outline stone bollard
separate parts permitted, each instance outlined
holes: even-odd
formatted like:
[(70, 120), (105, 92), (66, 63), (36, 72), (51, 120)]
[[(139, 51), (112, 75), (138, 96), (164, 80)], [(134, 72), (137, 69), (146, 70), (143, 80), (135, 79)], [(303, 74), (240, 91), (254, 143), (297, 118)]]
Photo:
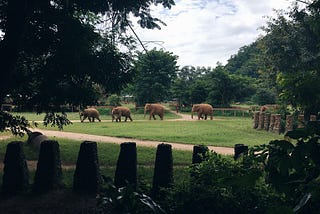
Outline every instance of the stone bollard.
[(271, 114), (270, 118), (269, 131), (272, 132), (273, 132), (274, 125), (275, 119), (275, 114)]
[(274, 117), (274, 123), (273, 132), (280, 134), (281, 130), (281, 115), (279, 114), (275, 114)]
[(315, 115), (310, 115), (310, 121), (316, 121), (317, 120), (317, 116)]
[(286, 119), (285, 132), (292, 131), (293, 129), (293, 115), (286, 115)]
[(127, 184), (132, 185), (132, 187), (136, 189), (137, 185), (137, 156), (136, 143), (134, 142), (125, 142), (120, 145), (120, 151), (117, 163), (114, 180), (114, 183), (117, 188), (123, 187), (129, 185)]
[(96, 142), (89, 141), (85, 141), (81, 144), (76, 165), (76, 168), (74, 173), (73, 188), (74, 191), (80, 193), (94, 194), (99, 192), (101, 188), (102, 182), (102, 177), (100, 173), (98, 158), (97, 146)]
[(258, 127), (259, 130), (264, 129), (264, 124), (265, 112), (260, 112), (259, 116), (259, 120)]
[(242, 154), (247, 154), (248, 150), (248, 146), (246, 146), (243, 144), (235, 144), (234, 149), (234, 159), (237, 160), (240, 156)]
[(269, 130), (270, 122), (271, 114), (270, 113), (266, 113), (264, 119), (264, 130), (268, 131)]
[(195, 164), (200, 163), (204, 160), (206, 159), (207, 152), (209, 151), (208, 147), (204, 145), (194, 145), (193, 150), (192, 160), (192, 164)]
[(304, 128), (305, 120), (304, 119), (304, 115), (300, 115), (302, 114), (298, 115), (298, 124), (297, 128)]
[(152, 195), (152, 196), (157, 198), (162, 197), (161, 188), (170, 188), (173, 184), (173, 163), (172, 150), (172, 146), (169, 144), (165, 144), (163, 143), (158, 145), (156, 155), (155, 165), (153, 178)]
[(23, 149), (23, 142), (19, 141), (8, 143), (7, 147), (6, 152), (4, 159), (4, 163), (3, 176), (1, 193), (5, 196), (11, 196), (16, 194), (20, 192), (26, 192), (29, 186), (29, 173), (25, 156)]
[(42, 142), (48, 140), (49, 140), (47, 136), (44, 135), (40, 132), (30, 132), (32, 133), (28, 134), (27, 144), (30, 145), (35, 148), (39, 150)]
[(254, 112), (254, 113), (253, 117), (254, 115), (253, 120), (253, 128), (256, 129), (258, 128), (259, 120), (259, 116), (260, 112)]
[(39, 156), (35, 175), (34, 180), (33, 192), (38, 193), (43, 193), (47, 192), (51, 190), (59, 189), (62, 185), (62, 170), (60, 156), (60, 151), (58, 142), (53, 140), (42, 141), (40, 148)]

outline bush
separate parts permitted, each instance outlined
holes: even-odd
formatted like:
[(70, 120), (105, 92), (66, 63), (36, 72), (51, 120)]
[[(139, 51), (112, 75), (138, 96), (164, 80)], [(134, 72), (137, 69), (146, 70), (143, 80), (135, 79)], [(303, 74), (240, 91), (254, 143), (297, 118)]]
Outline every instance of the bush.
[(279, 207), (283, 202), (282, 198), (271, 188), (263, 181), (263, 166), (247, 156), (236, 161), (229, 157), (224, 157), (215, 153), (209, 153), (208, 160), (192, 166), (190, 169), (192, 175), (189, 183), (176, 186), (167, 199), (168, 209), (174, 210), (174, 213), (246, 213), (263, 213), (275, 207)]
[(108, 105), (113, 106), (120, 106), (121, 100), (120, 96), (116, 95), (117, 94), (113, 94), (109, 96), (107, 100)]

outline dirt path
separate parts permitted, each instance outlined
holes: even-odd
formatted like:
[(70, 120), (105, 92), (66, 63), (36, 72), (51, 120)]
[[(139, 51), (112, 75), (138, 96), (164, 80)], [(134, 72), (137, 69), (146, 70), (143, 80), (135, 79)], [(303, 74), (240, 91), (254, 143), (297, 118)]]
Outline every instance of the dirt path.
[[(39, 129), (33, 129), (33, 131), (38, 131), (45, 135), (49, 137), (53, 137), (69, 139), (73, 140), (88, 141), (92, 141), (104, 143), (111, 143), (120, 144), (124, 142), (135, 142), (138, 146), (153, 147), (157, 147), (158, 145), (159, 144), (164, 143), (171, 144), (173, 149), (182, 150), (187, 150), (192, 151), (193, 149), (193, 145), (189, 144), (184, 144), (174, 143), (162, 141), (158, 141), (142, 140), (130, 138), (124, 138), (105, 136), (92, 135), (88, 134), (76, 133), (60, 131), (43, 130)], [(231, 155), (235, 154), (234, 153), (234, 149), (233, 148), (221, 147), (209, 146), (208, 148), (220, 154)]]
[[(135, 142), (137, 146), (152, 147), (156, 147), (162, 143), (171, 144), (173, 149), (179, 150), (183, 150), (192, 151), (194, 145), (188, 144), (175, 143), (162, 141), (156, 141), (144, 140), (129, 138), (123, 138), (107, 136), (102, 136), (86, 134), (61, 131), (57, 131), (37, 129), (32, 129), (32, 131), (38, 131), (45, 135), (49, 137), (58, 138), (62, 138), (74, 140), (87, 141), (92, 141), (104, 143), (109, 143), (120, 144), (124, 142)], [(216, 152), (220, 154), (229, 155), (234, 155), (234, 149), (227, 147), (222, 147), (208, 146), (209, 149)], [(178, 115), (182, 118), (176, 119), (171, 119), (175, 121), (181, 120), (188, 121), (192, 120), (196, 121), (196, 119), (191, 119), (191, 116), (187, 114), (177, 113), (173, 111), (171, 112)], [(0, 140), (4, 140), (6, 136), (1, 136)], [(79, 122), (78, 120), (74, 122)]]

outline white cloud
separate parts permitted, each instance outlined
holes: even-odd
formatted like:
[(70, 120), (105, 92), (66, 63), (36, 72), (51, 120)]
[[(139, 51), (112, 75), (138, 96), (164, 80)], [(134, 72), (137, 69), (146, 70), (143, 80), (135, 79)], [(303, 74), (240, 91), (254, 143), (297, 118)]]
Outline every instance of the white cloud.
[(186, 65), (201, 66), (210, 66), (214, 67), (218, 61), (225, 64), (232, 54), (236, 54), (240, 47), (250, 44), (257, 39), (262, 32), (257, 29), (265, 24), (266, 20), (265, 16), (270, 16), (275, 14), (273, 9), (286, 9), (290, 5), (292, 0), (176, 0), (176, 5), (169, 10), (164, 9), (160, 6), (152, 8), (152, 14), (165, 22), (168, 26), (162, 26), (162, 30), (150, 30), (142, 29), (136, 26), (135, 30), (142, 41), (163, 41), (161, 45), (153, 43), (146, 44), (148, 50), (154, 47), (161, 48), (161, 46), (179, 57), (178, 61), (178, 65), (182, 66)]

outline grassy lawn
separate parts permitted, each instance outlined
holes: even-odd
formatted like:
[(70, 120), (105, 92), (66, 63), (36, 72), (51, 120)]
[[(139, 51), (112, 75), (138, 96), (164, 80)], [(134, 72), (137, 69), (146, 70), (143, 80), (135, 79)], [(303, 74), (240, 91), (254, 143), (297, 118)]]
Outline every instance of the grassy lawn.
[[(265, 144), (275, 139), (282, 139), (284, 135), (280, 135), (264, 131), (259, 131), (252, 128), (252, 119), (249, 117), (236, 117), (230, 116), (226, 117), (220, 116), (214, 116), (215, 120), (199, 121), (195, 120), (191, 121), (168, 121), (180, 117), (170, 112), (166, 112), (164, 121), (156, 120), (149, 121), (148, 118), (143, 118), (143, 109), (131, 109), (132, 113), (133, 122), (121, 123), (111, 123), (110, 109), (99, 109), (103, 122), (99, 123), (90, 123), (86, 121), (83, 123), (78, 123), (79, 119), (79, 115), (77, 112), (67, 113), (69, 120), (76, 120), (72, 125), (66, 126), (63, 131), (82, 133), (106, 136), (123, 137), (146, 140), (150, 140), (181, 143), (188, 144), (201, 144), (213, 146), (221, 146), (232, 147), (236, 144), (241, 143), (250, 146), (262, 144)], [(43, 114), (38, 115), (34, 113), (18, 113), (31, 121), (41, 121), (45, 115)], [(43, 127), (40, 122), (39, 128), (58, 130), (56, 127)]]
[[(64, 127), (64, 131), (90, 134), (106, 136), (125, 137), (138, 139), (151, 140), (189, 144), (201, 144), (215, 146), (220, 146), (233, 147), (235, 144), (240, 143), (251, 146), (261, 144), (265, 144), (275, 139), (283, 139), (282, 135), (271, 133), (264, 131), (259, 131), (252, 128), (252, 118), (236, 117), (216, 117), (216, 120), (199, 121), (195, 120), (193, 121), (158, 121), (160, 120), (153, 121), (143, 120), (124, 123), (111, 123), (107, 122), (95, 123), (73, 123), (72, 125)], [(47, 127), (49, 129), (57, 130), (57, 128)]]

